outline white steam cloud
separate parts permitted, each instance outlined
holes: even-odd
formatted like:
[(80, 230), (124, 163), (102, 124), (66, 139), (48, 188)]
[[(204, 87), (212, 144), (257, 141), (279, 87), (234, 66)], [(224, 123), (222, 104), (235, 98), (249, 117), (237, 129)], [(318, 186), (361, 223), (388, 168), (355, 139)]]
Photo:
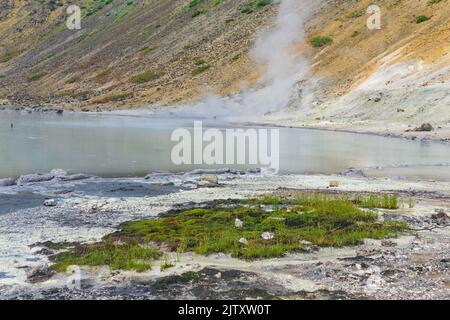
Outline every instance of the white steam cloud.
[(316, 0), (279, 0), (279, 11), (275, 22), (275, 26), (268, 31), (261, 33), (257, 38), (252, 54), (256, 63), (267, 69), (255, 88), (248, 89), (231, 97), (223, 98), (215, 96), (211, 96), (196, 104), (188, 107), (184, 107), (174, 112), (177, 116), (200, 117), (211, 117), (246, 120), (257, 118), (269, 112), (279, 111), (286, 107), (289, 101), (292, 89), (298, 80), (308, 72), (310, 66), (306, 60), (292, 53), (294, 45), (302, 43), (305, 39), (304, 23), (317, 6), (320, 1)]

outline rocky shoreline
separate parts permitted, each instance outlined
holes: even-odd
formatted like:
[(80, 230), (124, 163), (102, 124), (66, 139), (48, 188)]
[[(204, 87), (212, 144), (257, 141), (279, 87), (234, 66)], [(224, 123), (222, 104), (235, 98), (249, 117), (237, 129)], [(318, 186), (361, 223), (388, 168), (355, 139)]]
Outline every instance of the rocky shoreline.
[[(93, 177), (78, 180), (54, 178), (44, 181), (24, 180), (18, 185), (0, 187), (0, 195), (28, 192), (44, 196), (39, 204), (0, 215), (0, 266), (0, 296), (4, 298), (59, 299), (73, 298), (82, 299), (132, 299), (217, 298), (234, 299), (238, 298), (359, 299), (447, 299), (449, 291), (449, 258), (450, 236), (448, 182), (406, 181), (360, 177), (315, 175), (264, 176), (257, 172), (237, 172), (228, 169), (220, 171), (197, 171), (181, 175), (166, 173), (151, 174), (144, 178), (108, 179)], [(163, 271), (157, 266), (148, 272), (110, 271), (106, 268), (81, 268), (80, 286), (75, 288), (66, 285), (74, 274), (49, 274), (47, 254), (53, 250), (45, 242), (92, 242), (113, 231), (123, 222), (139, 219), (154, 218), (170, 209), (187, 207), (215, 199), (239, 199), (271, 192), (293, 192), (311, 190), (330, 193), (397, 192), (406, 202), (413, 198), (414, 209), (405, 203), (399, 210), (378, 210), (382, 219), (395, 219), (407, 222), (415, 233), (400, 238), (384, 241), (367, 240), (363, 245), (338, 249), (322, 249), (308, 253), (289, 254), (284, 257), (250, 262), (233, 258), (224, 254), (216, 254), (205, 257), (192, 254), (174, 255), (174, 266)], [(330, 180), (339, 181), (338, 187), (330, 188)], [(54, 203), (44, 205), (44, 199), (55, 199)], [(157, 261), (154, 265), (159, 266), (163, 262)], [(64, 173), (59, 171), (59, 177), (64, 177)], [(208, 297), (207, 292), (216, 292)]]

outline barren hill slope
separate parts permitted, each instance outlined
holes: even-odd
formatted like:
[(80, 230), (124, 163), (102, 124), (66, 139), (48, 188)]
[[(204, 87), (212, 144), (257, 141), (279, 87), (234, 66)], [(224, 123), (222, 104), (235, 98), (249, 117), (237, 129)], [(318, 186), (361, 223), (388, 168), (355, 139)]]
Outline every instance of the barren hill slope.
[[(113, 108), (152, 103), (171, 103), (199, 98), (207, 91), (231, 92), (236, 80), (248, 77), (254, 72), (247, 54), (253, 43), (254, 36), (275, 12), (276, 8), (263, 1), (249, 1), (245, 3), (238, 0), (213, 1), (207, 0), (198, 1), (174, 0), (169, 1), (147, 0), (132, 0), (36, 1), (2, 0), (0, 11), (0, 65), (1, 83), (0, 96), (21, 103), (51, 102), (91, 108), (109, 106)], [(71, 2), (82, 6), (81, 30), (69, 30), (65, 27), (66, 9)]]

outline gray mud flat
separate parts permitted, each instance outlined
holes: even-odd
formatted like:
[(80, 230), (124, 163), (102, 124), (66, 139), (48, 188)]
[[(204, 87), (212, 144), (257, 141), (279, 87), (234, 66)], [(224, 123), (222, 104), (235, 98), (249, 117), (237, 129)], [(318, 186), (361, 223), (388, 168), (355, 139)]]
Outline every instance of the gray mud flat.
[[(218, 175), (220, 187), (191, 189), (183, 187), (184, 183), (197, 179), (192, 176), (157, 176), (153, 179), (135, 178), (111, 179), (94, 178), (78, 181), (49, 181), (30, 185), (5, 187), (0, 197), (18, 200), (19, 192), (30, 192), (36, 195), (30, 206), (0, 215), (0, 297), (8, 299), (247, 299), (449, 299), (450, 279), (450, 225), (447, 217), (450, 211), (448, 182), (412, 181), (342, 176), (287, 175), (283, 176), (239, 175), (228, 172)], [(170, 210), (209, 204), (204, 201), (236, 199), (282, 190), (321, 190), (328, 193), (328, 182), (334, 179), (340, 180), (340, 187), (334, 192), (397, 192), (405, 197), (412, 196), (417, 203), (413, 209), (406, 207), (395, 212), (379, 212), (383, 219), (403, 220), (415, 231), (407, 237), (384, 242), (369, 240), (364, 244), (350, 249), (335, 249), (250, 262), (223, 256), (193, 257), (181, 257), (174, 267), (160, 272), (157, 261), (149, 273), (137, 274), (132, 272), (84, 270), (80, 288), (68, 289), (66, 279), (70, 274), (46, 275), (47, 255), (53, 253), (35, 244), (47, 242), (87, 242), (98, 241), (105, 235), (115, 231), (121, 223), (132, 220), (153, 219)], [(57, 207), (44, 207), (41, 200), (53, 196), (57, 201)], [(37, 284), (28, 276), (34, 268), (42, 268)], [(436, 210), (442, 210), (446, 214), (436, 215)]]
[(114, 285), (98, 286), (83, 283), (78, 289), (57, 288), (49, 289), (34, 293), (18, 293), (7, 298), (14, 299), (37, 299), (60, 300), (78, 299), (85, 300), (110, 299), (142, 300), (172, 300), (176, 299), (217, 300), (268, 299), (266, 300), (289, 299), (313, 300), (344, 299), (364, 299), (365, 297), (347, 294), (341, 291), (332, 292), (327, 290), (319, 290), (315, 292), (309, 292), (305, 291), (293, 292), (287, 290), (281, 286), (260, 278), (254, 273), (237, 270), (222, 270), (209, 267), (196, 272), (187, 272), (180, 275), (167, 276), (154, 281), (130, 281)]

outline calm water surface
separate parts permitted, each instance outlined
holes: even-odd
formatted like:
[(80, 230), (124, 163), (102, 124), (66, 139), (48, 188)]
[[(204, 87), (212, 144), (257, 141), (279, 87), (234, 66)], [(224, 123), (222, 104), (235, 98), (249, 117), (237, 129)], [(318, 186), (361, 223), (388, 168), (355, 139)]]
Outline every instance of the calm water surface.
[[(0, 177), (16, 177), (22, 174), (40, 172), (47, 172), (55, 168), (61, 168), (71, 172), (92, 174), (111, 177), (144, 175), (153, 171), (186, 171), (206, 166), (193, 165), (177, 166), (171, 162), (171, 151), (175, 143), (170, 140), (173, 129), (182, 128), (192, 129), (194, 120), (129, 115), (69, 113), (62, 115), (25, 114), (13, 111), (0, 111)], [(360, 134), (304, 129), (295, 129), (281, 128), (280, 133), (280, 164), (281, 172), (290, 173), (336, 173), (351, 168), (372, 168), (366, 172), (371, 175), (404, 176), (416, 178), (450, 180), (450, 146), (437, 143), (409, 141), (400, 139)], [(222, 128), (227, 127), (222, 123), (210, 126)], [(13, 122), (14, 128), (10, 127)]]

